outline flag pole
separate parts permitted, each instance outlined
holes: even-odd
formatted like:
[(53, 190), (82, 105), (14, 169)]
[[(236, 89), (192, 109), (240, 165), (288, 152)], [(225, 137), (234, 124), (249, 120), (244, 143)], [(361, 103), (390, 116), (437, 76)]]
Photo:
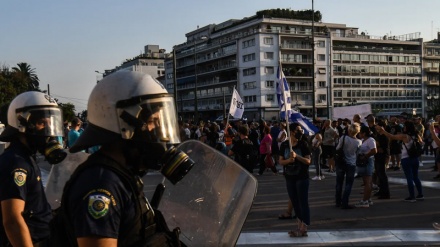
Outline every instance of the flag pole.
[[(285, 92), (285, 87), (284, 82), (285, 78), (284, 74), (282, 70), (281, 62), (279, 62), (279, 66), (280, 86), (281, 92), (283, 95), (284, 107), (286, 126), (286, 134), (288, 138), (289, 148), (291, 152), (293, 150), (290, 138), (290, 129), (289, 118), (286, 104), (288, 103), (287, 100)], [(289, 93), (290, 95), (290, 92)]]
[[(230, 113), (230, 109), (232, 108), (230, 108), (227, 115), (227, 121), (224, 128), (225, 135), (227, 130), (229, 123), (229, 116), (231, 115)], [(234, 84), (233, 92), (235, 91), (236, 87)], [(232, 99), (231, 97), (231, 103), (229, 104), (232, 104)]]

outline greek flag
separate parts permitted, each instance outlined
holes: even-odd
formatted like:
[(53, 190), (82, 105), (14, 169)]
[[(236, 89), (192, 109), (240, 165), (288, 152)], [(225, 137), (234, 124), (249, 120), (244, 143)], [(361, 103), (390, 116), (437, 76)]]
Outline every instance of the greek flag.
[(290, 116), (292, 112), (291, 105), (291, 98), (289, 86), (287, 81), (282, 70), (280, 65), (277, 72), (277, 76), (278, 80), (276, 86), (278, 104), (280, 109), (280, 114), (282, 119), (288, 119), (288, 116)]

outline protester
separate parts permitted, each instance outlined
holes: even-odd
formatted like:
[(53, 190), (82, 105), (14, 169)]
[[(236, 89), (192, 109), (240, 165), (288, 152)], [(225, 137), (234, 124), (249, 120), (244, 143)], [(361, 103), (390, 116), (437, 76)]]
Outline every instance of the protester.
[(124, 246), (167, 246), (179, 243), (178, 239), (172, 238), (160, 219), (160, 212), (153, 208), (146, 200), (140, 178), (150, 169), (160, 169), (160, 160), (169, 155), (164, 146), (179, 143), (179, 134), (173, 98), (158, 81), (143, 73), (128, 71), (118, 71), (106, 77), (96, 84), (90, 95), (88, 103), (88, 126), (74, 145), (70, 148), (70, 152), (77, 152), (91, 146), (101, 145), (101, 149), (88, 157), (86, 161), (77, 168), (65, 185), (60, 208), (54, 220), (55, 227), (52, 236), (56, 242), (54, 246)]
[[(325, 178), (326, 177), (322, 174), (321, 163), (320, 165), (321, 161), (322, 147), (321, 149), (322, 141), (322, 137), (319, 131), (314, 136), (311, 143), (312, 155), (312, 163), (315, 167), (316, 173), (315, 177), (312, 178), (312, 180), (321, 180)], [(315, 119), (315, 125), (317, 124)]]
[[(385, 131), (383, 127), (379, 126), (376, 127), (378, 132), (386, 135), (389, 139), (394, 140), (398, 140), (403, 142), (403, 147), (401, 151), (402, 155), (402, 160), (401, 158), (402, 165), (407, 181), (407, 185), (409, 193), (409, 197), (405, 198), (404, 201), (409, 202), (416, 202), (416, 200), (424, 200), (421, 182), (418, 175), (419, 165), (418, 157), (411, 157), (408, 155), (408, 151), (414, 143), (414, 140), (422, 141), (419, 136), (418, 136), (413, 122), (409, 121), (405, 121), (403, 130), (403, 134), (392, 134)], [(419, 195), (415, 196), (414, 187), (415, 186)]]
[[(390, 193), (388, 177), (386, 173), (386, 166), (388, 165), (389, 147), (389, 139), (383, 134), (377, 133), (375, 126), (375, 119), (373, 115), (368, 115), (367, 122), (371, 130), (374, 134), (375, 139), (377, 148), (377, 152), (374, 156), (374, 170), (378, 180), (379, 190), (373, 195), (378, 197), (378, 199), (390, 199)], [(384, 128), (386, 127), (386, 123), (382, 120), (379, 120), (378, 125)]]
[(279, 164), (283, 166), (286, 181), (286, 185), (290, 200), (292, 202), (298, 225), (297, 229), (289, 231), (289, 237), (303, 237), (308, 236), (307, 232), (307, 228), (310, 223), (310, 209), (308, 200), (309, 186), (309, 166), (311, 162), (310, 151), (306, 142), (302, 140), (303, 131), (301, 127), (298, 123), (293, 123), (289, 126), (291, 131), (289, 139), (282, 143), (280, 150)]
[(62, 117), (62, 113), (54, 99), (44, 93), (34, 91), (23, 93), (15, 97), (10, 104), (7, 114), (8, 124), (6, 128), (0, 135), (0, 142), (10, 142), (10, 146), (6, 149), (0, 157), (0, 202), (1, 206), (0, 215), (0, 246), (46, 246), (50, 234), (49, 223), (52, 217), (52, 211), (44, 192), (40, 168), (36, 164), (35, 156), (36, 152), (43, 154), (49, 163), (54, 164), (61, 162), (66, 156), (62, 145), (59, 141), (64, 134)]
[(71, 148), (80, 136), (83, 131), (82, 127), (81, 129), (82, 123), (82, 121), (77, 117), (76, 117), (72, 119), (71, 124), (70, 130), (68, 134), (68, 146)]
[(240, 141), (237, 141), (233, 146), (228, 152), (229, 157), (230, 156), (234, 156), (239, 164), (244, 168), (250, 173), (252, 174), (253, 172), (253, 168), (255, 164), (255, 161), (256, 153), (254, 153), (254, 147), (252, 141), (248, 138), (249, 132), (249, 128), (245, 125), (241, 125), (238, 130), (240, 137)]
[(334, 156), (335, 152), (335, 142), (338, 137), (337, 131), (331, 127), (331, 121), (329, 120), (325, 120), (323, 127), (323, 131), (322, 154), (324, 159), (327, 159), (328, 164), (329, 168), (329, 172), (335, 172)]
[[(336, 207), (340, 207), (343, 209), (352, 209), (355, 207), (349, 204), (349, 199), (354, 181), (354, 177), (356, 169), (356, 158), (357, 152), (362, 143), (356, 136), (360, 131), (360, 126), (357, 122), (348, 127), (347, 131), (348, 135), (343, 135), (340, 139), (337, 147), (335, 148), (338, 150), (343, 149), (344, 152), (345, 164), (336, 164), (336, 192), (335, 196), (336, 200)], [(344, 178), (345, 180), (345, 187), (344, 184)], [(343, 187), (344, 189), (342, 193)]]
[[(435, 122), (432, 122), (429, 126), (429, 132), (430, 130), (432, 140), (436, 143), (437, 146), (440, 146), (440, 141), (439, 137), (435, 134)], [(440, 223), (436, 222), (435, 222), (431, 225), (433, 225), (434, 229), (439, 230), (440, 230)]]
[(376, 144), (369, 127), (363, 125), (360, 129), (359, 135), (362, 139), (362, 143), (359, 149), (358, 154), (356, 159), (357, 171), (358, 175), (362, 177), (364, 185), (363, 195), (363, 199), (354, 205), (357, 207), (362, 207), (366, 208), (374, 204), (371, 199), (372, 185), (372, 177), (374, 165), (374, 156), (377, 152)]
[[(392, 165), (388, 168), (394, 170), (396, 170), (394, 171), (400, 170), (401, 162), (402, 142), (397, 140), (390, 140), (390, 153)], [(402, 133), (402, 126), (397, 122), (397, 118), (395, 117), (391, 117), (390, 119), (389, 128), (388, 132), (393, 135), (400, 134)]]
[[(270, 128), (269, 126), (265, 126), (263, 132), (264, 136), (260, 144), (260, 165), (258, 175), (262, 175), (266, 168), (265, 158), (272, 155), (272, 149), (271, 151), (272, 143), (272, 138), (270, 134)], [(276, 167), (272, 166), (273, 167), (269, 167), (275, 175), (278, 173)]]

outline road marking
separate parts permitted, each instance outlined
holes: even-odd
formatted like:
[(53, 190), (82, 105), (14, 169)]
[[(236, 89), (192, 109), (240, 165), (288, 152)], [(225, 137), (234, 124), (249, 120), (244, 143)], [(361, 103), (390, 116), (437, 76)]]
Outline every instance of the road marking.
[(245, 232), (241, 233), (236, 246), (256, 245), (291, 244), (325, 244), (334, 243), (332, 244), (342, 243), (346, 244), (350, 243), (354, 244), (365, 243), (375, 243), (375, 246), (380, 246), (382, 242), (387, 244), (396, 243), (421, 242), (433, 242), (440, 243), (440, 231), (432, 230), (417, 230), (361, 230), (349, 231), (345, 230), (323, 231), (316, 231), (308, 232), (308, 237), (290, 238), (287, 232)]

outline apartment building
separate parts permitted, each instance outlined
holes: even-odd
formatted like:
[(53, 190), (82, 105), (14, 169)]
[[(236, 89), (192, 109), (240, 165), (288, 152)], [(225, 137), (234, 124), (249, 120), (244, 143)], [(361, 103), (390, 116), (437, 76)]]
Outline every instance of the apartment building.
[(144, 53), (139, 55), (132, 58), (126, 59), (121, 63), (121, 65), (116, 67), (112, 69), (106, 70), (103, 75), (104, 77), (110, 74), (119, 70), (123, 70), (134, 71), (142, 72), (151, 75), (154, 79), (165, 75), (165, 70), (164, 61), (167, 56), (170, 56), (165, 51), (165, 49), (160, 49), (158, 45), (146, 45), (144, 48)]
[(424, 43), (423, 56), (423, 79), (426, 90), (423, 96), (424, 101), (426, 106), (425, 109), (425, 117), (431, 117), (440, 112), (440, 86), (439, 82), (440, 70), (440, 33), (439, 31), (437, 39), (430, 41)]
[(278, 119), (279, 113), (276, 96), (277, 69), (280, 63), (290, 86), (293, 107), (308, 117), (312, 117), (331, 118), (332, 107), (369, 103), (377, 115), (397, 115), (403, 112), (423, 112), (424, 103), (422, 99), (422, 51), (423, 43), (419, 33), (399, 36), (373, 36), (358, 32), (358, 28), (349, 27), (344, 24), (339, 24), (254, 16), (238, 20), (230, 20), (196, 29), (186, 34), (186, 42), (174, 47), (176, 68), (173, 72), (173, 59), (166, 61), (165, 78), (166, 88), (174, 93), (174, 71), (176, 76), (178, 114), (185, 119), (214, 119), (228, 111), (234, 86), (244, 101), (246, 119)]

